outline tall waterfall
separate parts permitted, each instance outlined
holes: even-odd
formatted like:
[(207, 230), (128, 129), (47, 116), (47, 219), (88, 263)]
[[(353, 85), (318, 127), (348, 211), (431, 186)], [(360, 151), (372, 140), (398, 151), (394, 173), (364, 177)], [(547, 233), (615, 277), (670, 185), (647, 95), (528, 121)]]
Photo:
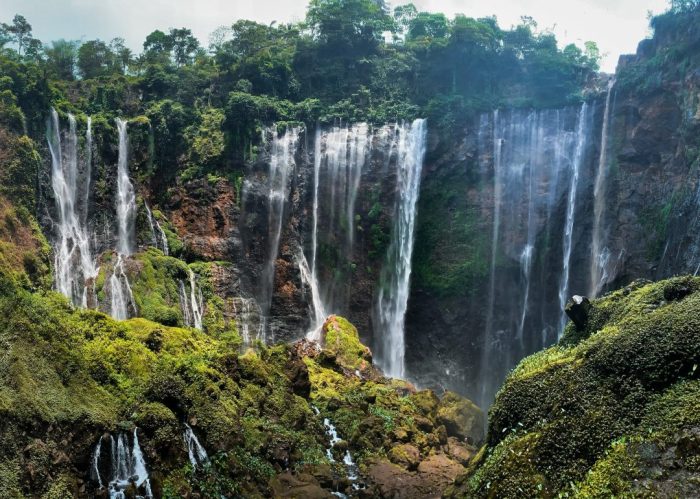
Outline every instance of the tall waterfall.
[(581, 167), (588, 139), (588, 135), (587, 131), (590, 127), (588, 119), (588, 104), (584, 103), (581, 110), (578, 124), (576, 148), (572, 167), (571, 184), (568, 195), (568, 200), (566, 216), (566, 223), (564, 233), (564, 247), (561, 283), (559, 293), (559, 299), (561, 318), (559, 330), (559, 337), (561, 337), (567, 319), (564, 311), (566, 303), (569, 297), (570, 264), (571, 260), (572, 244), (578, 186)]
[(129, 318), (129, 305), (136, 314), (136, 307), (133, 295), (125, 269), (124, 259), (133, 253), (134, 239), (136, 204), (134, 188), (129, 178), (128, 163), (128, 146), (127, 121), (117, 118), (118, 140), (117, 196), (116, 203), (117, 221), (118, 227), (116, 248), (117, 252), (117, 259), (114, 265), (109, 279), (110, 299), (110, 315), (117, 320), (124, 320)]
[(386, 263), (382, 270), (381, 279), (376, 305), (377, 313), (382, 335), (381, 341), (380, 364), (389, 376), (400, 378), (404, 376), (404, 356), (405, 352), (404, 333), (405, 314), (408, 302), (412, 255), (414, 243), (414, 232), (416, 217), (416, 204), (418, 199), (421, 175), (426, 146), (426, 120), (417, 118), (411, 125), (405, 124), (396, 127), (398, 157), (396, 162), (397, 192), (394, 214), (394, 225)]
[[(318, 340), (321, 326), (329, 312), (343, 312), (348, 298), (347, 276), (351, 273), (356, 220), (355, 206), (362, 174), (371, 148), (371, 136), (369, 127), (365, 122), (349, 126), (336, 126), (326, 131), (316, 129), (314, 155), (314, 185), (311, 265), (303, 254), (298, 258), (302, 278), (311, 290), (313, 319), (307, 337)], [(320, 246), (325, 249), (325, 262), (320, 263), (318, 259)], [(333, 248), (333, 257), (328, 256), (328, 248)]]
[(80, 174), (79, 165), (78, 144), (76, 120), (73, 115), (68, 115), (69, 123), (68, 137), (63, 148), (58, 113), (53, 108), (47, 126), (47, 139), (52, 161), (51, 180), (58, 219), (56, 224), (57, 236), (54, 245), (55, 288), (71, 300), (74, 305), (86, 307), (89, 286), (88, 282), (96, 276), (97, 270), (92, 255), (87, 225), (92, 137), (89, 118), (86, 138), (84, 175)]
[(269, 130), (273, 138), (271, 145), (268, 175), (268, 247), (267, 256), (261, 288), (261, 304), (265, 316), (269, 319), (275, 276), (275, 265), (279, 252), (279, 248), (285, 216), (285, 209), (290, 189), (290, 181), (292, 174), (296, 167), (296, 161), (295, 156), (299, 139), (300, 129), (288, 127), (283, 135), (279, 135), (276, 129)]
[(608, 157), (608, 135), (611, 107), (611, 98), (616, 79), (612, 78), (608, 83), (600, 146), (600, 153), (595, 181), (594, 194), (594, 223), (592, 237), (589, 297), (596, 297), (606, 283), (607, 277), (607, 266), (610, 256), (610, 250), (606, 247), (600, 247), (604, 244), (603, 223), (603, 216), (606, 204), (606, 188)]
[[(478, 132), (478, 159), (481, 173), (486, 182), (492, 183), (493, 207), (487, 304), (483, 316), (484, 325), (478, 371), (469, 377), (475, 380), (471, 391), (483, 407), (487, 407), (508, 371), (523, 355), (549, 345), (556, 340), (560, 325), (559, 302), (560, 281), (552, 277), (560, 275), (557, 265), (569, 265), (573, 238), (558, 244), (554, 235), (573, 231), (575, 194), (578, 190), (578, 177), (590, 133), (591, 122), (587, 105), (578, 109), (572, 108), (538, 111), (502, 110), (482, 115)], [(568, 258), (563, 246), (568, 246)]]
[(121, 254), (128, 256), (133, 252), (134, 244), (134, 228), (136, 208), (135, 195), (133, 186), (129, 178), (128, 161), (128, 146), (127, 121), (120, 119), (116, 120), (118, 131), (119, 143), (117, 189), (117, 220), (118, 224), (117, 247), (117, 251)]

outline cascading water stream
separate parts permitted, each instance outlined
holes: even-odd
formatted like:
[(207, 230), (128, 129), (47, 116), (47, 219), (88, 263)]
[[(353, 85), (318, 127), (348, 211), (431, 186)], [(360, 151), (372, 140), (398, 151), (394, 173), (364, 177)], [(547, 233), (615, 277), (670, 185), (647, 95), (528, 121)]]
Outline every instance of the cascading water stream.
[(265, 318), (268, 323), (265, 328), (265, 340), (268, 340), (267, 336), (275, 275), (275, 266), (279, 251), (279, 247), (283, 229), (285, 209), (289, 193), (289, 186), (291, 175), (296, 167), (295, 157), (299, 139), (300, 129), (289, 127), (281, 137), (275, 128), (269, 131), (273, 137), (271, 146), (268, 176), (268, 238), (269, 242), (266, 262), (263, 273), (262, 292), (261, 302)]
[(134, 245), (134, 226), (136, 209), (135, 194), (133, 186), (129, 178), (128, 161), (128, 144), (127, 121), (118, 118), (116, 121), (118, 130), (119, 143), (117, 187), (117, 220), (118, 224), (117, 247), (117, 252), (128, 257), (132, 254)]
[(153, 246), (163, 251), (164, 255), (169, 256), (169, 249), (167, 237), (158, 221), (153, 215), (148, 204), (144, 202), (145, 207), (151, 235), (151, 241)]
[(589, 294), (591, 298), (596, 297), (608, 280), (607, 270), (610, 259), (610, 249), (602, 247), (604, 238), (603, 229), (603, 216), (606, 204), (606, 188), (608, 157), (608, 135), (611, 107), (611, 99), (616, 79), (612, 78), (608, 84), (603, 121), (599, 159), (594, 188), (594, 223), (592, 235)]
[[(362, 123), (347, 127), (336, 126), (325, 132), (318, 128), (315, 135), (314, 156), (314, 185), (311, 266), (304, 254), (298, 255), (297, 260), (303, 282), (312, 292), (312, 321), (306, 338), (319, 341), (321, 327), (329, 312), (341, 313), (345, 311), (348, 290), (347, 281), (348, 268), (353, 260), (355, 222), (355, 205), (363, 171), (370, 149), (370, 132), (367, 124)], [(327, 262), (320, 270), (318, 261), (319, 243), (336, 248), (336, 262)], [(324, 207), (323, 214), (319, 212), (321, 203)]]
[[(54, 243), (54, 265), (56, 290), (71, 300), (74, 305), (87, 307), (88, 284), (97, 274), (96, 266), (93, 260), (87, 226), (87, 212), (88, 186), (83, 189), (85, 197), (84, 203), (79, 205), (79, 197), (78, 184), (81, 179), (78, 171), (78, 145), (76, 121), (74, 115), (69, 115), (69, 133), (66, 145), (63, 151), (58, 113), (53, 108), (47, 126), (47, 140), (52, 160), (51, 181), (58, 216), (57, 227), (57, 237)], [(89, 186), (89, 176), (91, 156), (91, 131), (89, 123), (86, 138), (86, 167), (87, 179), (82, 179)]]
[(133, 309), (136, 314), (136, 306), (124, 264), (124, 258), (130, 256), (133, 250), (135, 214), (136, 210), (135, 194), (133, 186), (129, 178), (128, 163), (128, 146), (127, 121), (117, 118), (118, 139), (119, 147), (117, 175), (117, 204), (116, 208), (118, 228), (117, 237), (117, 259), (109, 279), (111, 304), (110, 315), (117, 320), (124, 320), (129, 318), (129, 304)]
[(426, 120), (417, 118), (411, 125), (404, 124), (395, 128), (398, 135), (396, 170), (397, 176), (397, 191), (393, 230), (387, 257), (387, 262), (382, 270), (380, 287), (376, 304), (377, 316), (382, 329), (382, 346), (380, 362), (387, 375), (399, 378), (404, 377), (404, 361), (405, 349), (404, 328), (405, 314), (408, 302), (411, 270), (411, 261), (414, 243), (414, 233), (421, 176), (426, 144)]
[(188, 268), (188, 275), (189, 293), (183, 280), (179, 280), (179, 300), (185, 326), (203, 330), (203, 319), (204, 306), (203, 295), (201, 289), (197, 284), (196, 277), (192, 270)]
[[(131, 450), (126, 433), (119, 434), (116, 440), (110, 434), (109, 466), (107, 476), (107, 487), (110, 499), (126, 499), (125, 490), (133, 483), (137, 490), (143, 491), (144, 495), (137, 495), (136, 498), (152, 498), (153, 494), (145, 460), (138, 440), (138, 428), (133, 430)], [(103, 488), (105, 482), (102, 478), (103, 471), (100, 465), (103, 452), (102, 447), (103, 435), (98, 439), (93, 456), (91, 474), (92, 478), (98, 485), (99, 489)]]
[(576, 162), (580, 165), (589, 134), (589, 114), (580, 122), (581, 109), (567, 108), (560, 110), (502, 110), (481, 116), (477, 139), (479, 170), (483, 182), (493, 186), (483, 191), (493, 193), (492, 230), (490, 234), (490, 266), (488, 270), (487, 297), (478, 371), (473, 377), (476, 381), (470, 389), (482, 407), (488, 407), (507, 372), (520, 358), (535, 350), (549, 346), (556, 338), (560, 325), (559, 309), (555, 306), (560, 288), (559, 278), (552, 279), (557, 263), (562, 261), (559, 246), (552, 242), (552, 235), (565, 232), (567, 203)]
[(564, 230), (563, 257), (561, 283), (558, 295), (559, 301), (561, 318), (558, 333), (559, 339), (563, 333), (567, 318), (564, 311), (568, 297), (569, 291), (570, 265), (576, 207), (576, 201), (581, 165), (583, 161), (588, 138), (588, 103), (583, 103), (581, 110), (579, 114), (576, 137), (577, 139), (576, 148), (572, 164), (572, 169), (571, 182), (568, 197), (565, 228)]
[(183, 437), (188, 449), (188, 456), (193, 469), (195, 469), (208, 463), (209, 459), (208, 455), (206, 451), (199, 441), (191, 427), (187, 424), (185, 424), (185, 431)]

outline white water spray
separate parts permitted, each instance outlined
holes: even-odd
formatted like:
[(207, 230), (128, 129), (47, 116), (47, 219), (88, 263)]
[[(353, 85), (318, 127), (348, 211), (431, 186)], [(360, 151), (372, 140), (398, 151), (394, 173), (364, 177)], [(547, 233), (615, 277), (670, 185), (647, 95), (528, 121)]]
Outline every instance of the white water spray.
[(397, 190), (393, 232), (386, 265), (382, 271), (382, 276), (377, 302), (377, 316), (383, 332), (382, 340), (381, 364), (388, 376), (400, 378), (404, 377), (404, 363), (405, 347), (404, 336), (405, 314), (408, 302), (412, 255), (414, 243), (414, 233), (421, 176), (426, 144), (426, 120), (417, 118), (411, 125), (397, 126), (398, 142), (397, 148), (398, 156), (396, 163), (397, 173)]

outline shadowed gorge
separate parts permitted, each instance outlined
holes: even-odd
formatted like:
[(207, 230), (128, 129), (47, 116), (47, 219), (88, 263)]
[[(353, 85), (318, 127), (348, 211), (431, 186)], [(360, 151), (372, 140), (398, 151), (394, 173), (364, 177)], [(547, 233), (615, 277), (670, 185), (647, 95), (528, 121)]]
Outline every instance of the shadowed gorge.
[(303, 21), (268, 25), (239, 19), (217, 30), (206, 47), (185, 27), (150, 32), (137, 55), (121, 39), (41, 42), (21, 14), (0, 23), (0, 462), (0, 497), (198, 498), (695, 497), (698, 490), (700, 322), (700, 6), (696, 0), (673, 0), (665, 13), (650, 17), (651, 33), (632, 55), (621, 56), (615, 75), (599, 72), (601, 56), (595, 43), (563, 46), (529, 16), (507, 29), (493, 17), (448, 16), (375, 0), (310, 0)]

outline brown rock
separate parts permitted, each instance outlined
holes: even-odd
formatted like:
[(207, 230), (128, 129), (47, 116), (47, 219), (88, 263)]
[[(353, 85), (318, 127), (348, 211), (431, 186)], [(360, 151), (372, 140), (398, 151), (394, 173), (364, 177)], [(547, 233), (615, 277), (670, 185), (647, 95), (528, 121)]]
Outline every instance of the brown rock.
[(389, 452), (389, 458), (391, 462), (410, 470), (416, 470), (420, 461), (420, 453), (418, 449), (412, 445), (408, 444), (400, 444), (393, 447)]
[(271, 479), (269, 484), (273, 492), (273, 497), (278, 498), (320, 499), (333, 498), (331, 493), (321, 488), (320, 484), (312, 475), (304, 473), (296, 475), (287, 472), (275, 476)]

